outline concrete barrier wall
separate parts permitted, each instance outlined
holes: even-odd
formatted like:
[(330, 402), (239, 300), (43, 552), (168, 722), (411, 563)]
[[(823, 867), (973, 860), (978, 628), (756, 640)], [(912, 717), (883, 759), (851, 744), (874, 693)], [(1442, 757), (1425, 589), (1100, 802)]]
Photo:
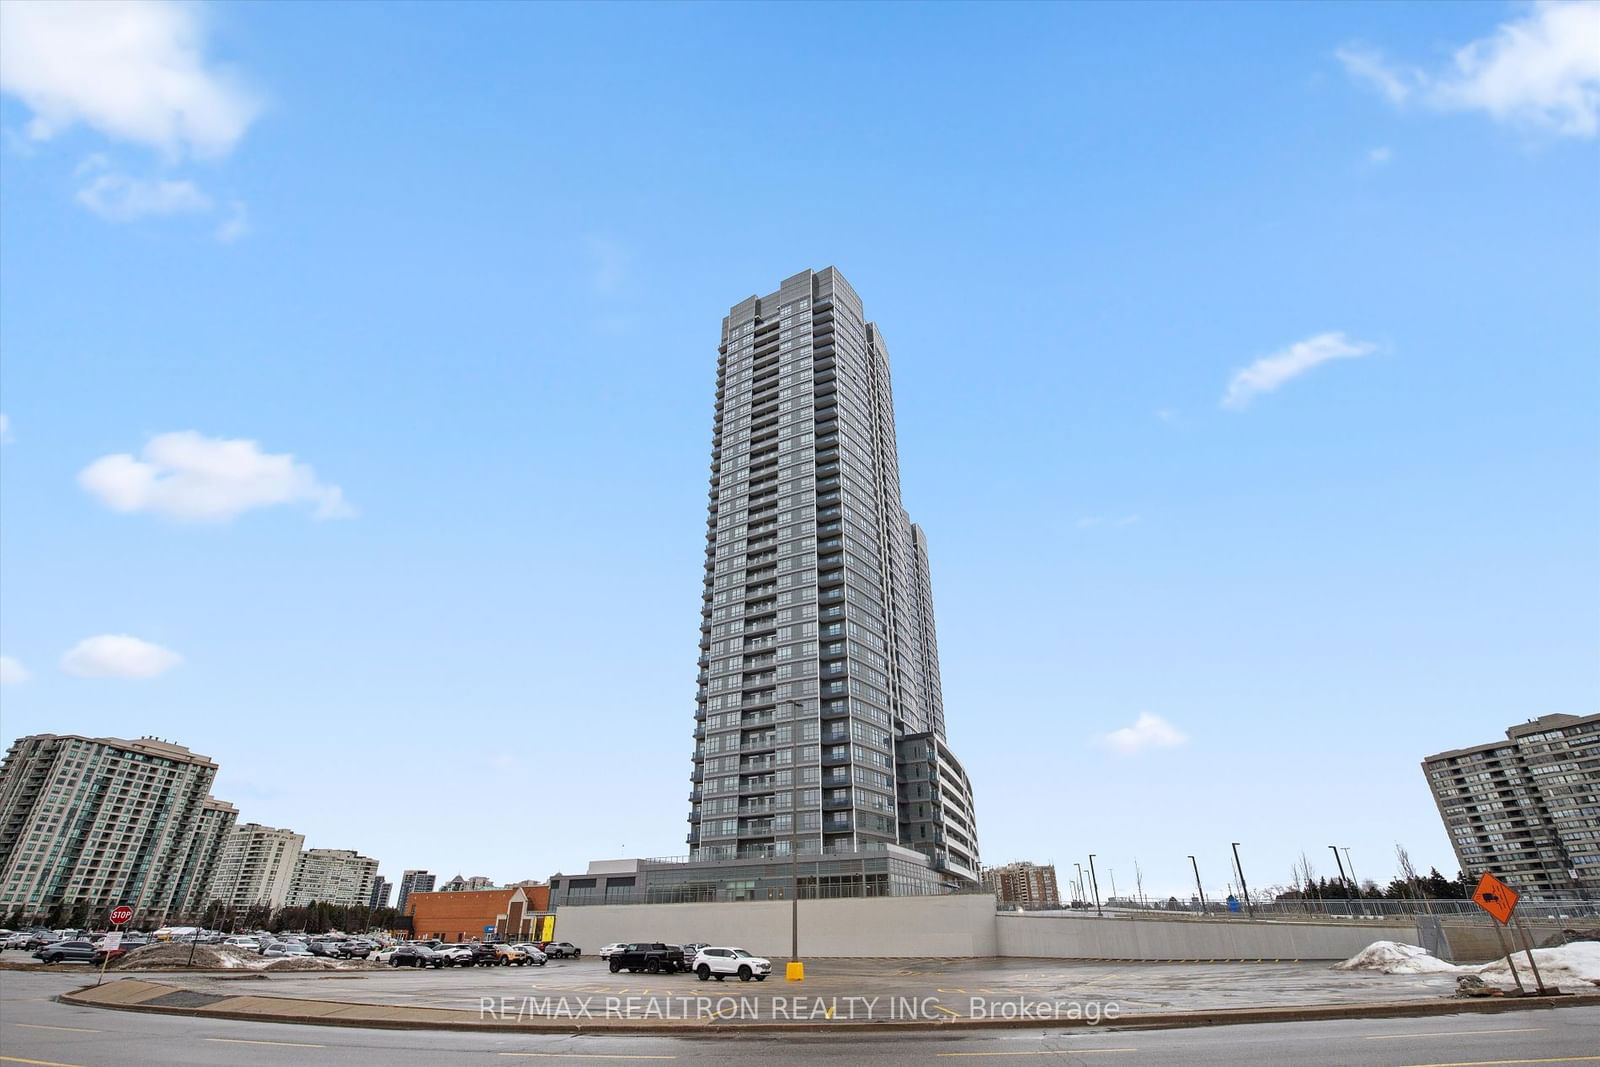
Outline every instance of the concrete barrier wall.
[(1100, 918), (1090, 915), (1002, 913), (996, 917), (998, 949), (1000, 956), (1128, 960), (1132, 961), (1254, 959), (1345, 960), (1376, 940), (1414, 941), (1416, 927), (1411, 923), (1319, 923), (1229, 920), (1171, 920)]
[[(975, 895), (800, 901), (800, 958), (812, 957), (991, 957), (997, 955), (994, 897)], [(696, 942), (737, 946), (778, 961), (787, 960), (791, 941), (791, 904), (783, 901), (754, 902), (570, 906), (558, 910), (555, 938), (578, 945), (587, 953), (596, 952), (603, 943), (635, 941)]]
[[(800, 907), (800, 957), (1018, 957), (1146, 961), (1234, 959), (1343, 960), (1379, 939), (1415, 942), (1418, 934), (1412, 922), (1307, 922), (1101, 918), (1080, 913), (997, 913), (991, 895), (802, 901)], [(557, 913), (556, 938), (575, 943), (591, 954), (605, 943), (630, 941), (705, 942), (739, 946), (780, 961), (789, 958), (791, 909), (787, 901), (564, 907)]]

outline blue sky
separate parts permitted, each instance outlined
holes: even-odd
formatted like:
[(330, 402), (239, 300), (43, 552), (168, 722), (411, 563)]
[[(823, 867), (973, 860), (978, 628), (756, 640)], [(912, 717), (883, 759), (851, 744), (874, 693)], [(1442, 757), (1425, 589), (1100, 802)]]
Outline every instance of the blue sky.
[(1455, 868), (1417, 762), (1545, 712), (1593, 713), (1600, 693), (1597, 165), (1600, 29), (1578, 5), (229, 5), (7, 5), (0, 63), (0, 401), (6, 414), (0, 556), (3, 741), (38, 731), (167, 736), (221, 762), (217, 793), (254, 819), (405, 867), (515, 879), (580, 868), (589, 858), (683, 852), (716, 340), (727, 307), (805, 267), (840, 266), (886, 334), (894, 362), (904, 500), (931, 540), (950, 739), (975, 779), (984, 859), (1102, 860), (1125, 890), (1137, 859), (1149, 890), (1182, 890), (1191, 852), (1217, 888), (1237, 839), (1252, 883), (1284, 881), (1302, 848), (1326, 872), (1328, 843), (1350, 846), (1362, 876), (1388, 874), (1398, 840), (1424, 865)]

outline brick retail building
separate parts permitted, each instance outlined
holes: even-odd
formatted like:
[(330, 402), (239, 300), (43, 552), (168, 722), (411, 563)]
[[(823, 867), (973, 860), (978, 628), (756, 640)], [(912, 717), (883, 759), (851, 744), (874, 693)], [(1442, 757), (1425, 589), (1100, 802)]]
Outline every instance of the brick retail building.
[(549, 914), (549, 886), (537, 885), (466, 891), (412, 892), (406, 901), (406, 915), (410, 918), (413, 936), (419, 939), (436, 938), (449, 942), (494, 939), (512, 941), (547, 940), (553, 937), (554, 917)]

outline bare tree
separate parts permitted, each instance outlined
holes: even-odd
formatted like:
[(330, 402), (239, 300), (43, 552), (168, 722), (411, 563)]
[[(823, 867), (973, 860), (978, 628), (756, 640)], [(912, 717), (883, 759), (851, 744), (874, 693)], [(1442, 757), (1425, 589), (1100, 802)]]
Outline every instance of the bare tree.
[(1395, 846), (1396, 861), (1400, 876), (1414, 896), (1421, 900), (1425, 913), (1431, 914), (1431, 907), (1427, 902), (1426, 893), (1421, 890), (1421, 880), (1416, 870), (1408, 851), (1404, 846), (1397, 842)]
[(1142, 907), (1146, 902), (1143, 886), (1142, 868), (1138, 860), (1136, 859), (1135, 864), (1136, 891)]
[(1306, 910), (1311, 911), (1309, 900), (1316, 892), (1316, 872), (1305, 852), (1301, 851), (1298, 862), (1295, 866), (1295, 881), (1301, 887), (1302, 900), (1306, 902)]

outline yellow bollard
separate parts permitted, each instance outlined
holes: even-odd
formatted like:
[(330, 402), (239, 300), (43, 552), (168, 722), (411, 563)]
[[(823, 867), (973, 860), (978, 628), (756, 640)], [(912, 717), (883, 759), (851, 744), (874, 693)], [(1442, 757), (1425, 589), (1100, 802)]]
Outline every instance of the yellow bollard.
[(795, 982), (804, 980), (804, 963), (796, 961), (790, 961), (786, 967), (786, 981)]

